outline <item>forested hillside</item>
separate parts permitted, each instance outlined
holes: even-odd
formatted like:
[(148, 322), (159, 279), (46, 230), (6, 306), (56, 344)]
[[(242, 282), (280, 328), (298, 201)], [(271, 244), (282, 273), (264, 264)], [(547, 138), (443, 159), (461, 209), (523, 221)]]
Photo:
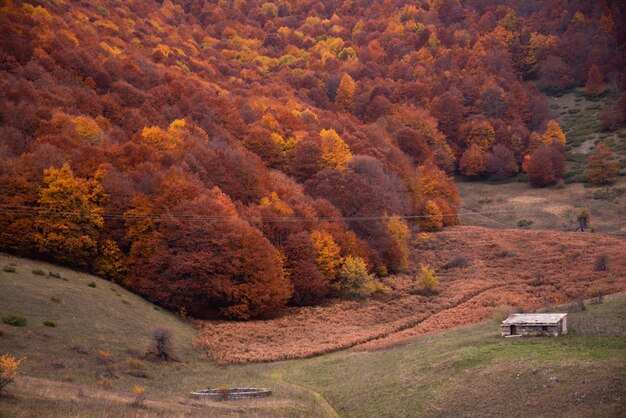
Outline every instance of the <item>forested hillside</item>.
[[(545, 93), (555, 94), (585, 85), (587, 95), (619, 94), (626, 83), (624, 10), (620, 1), (451, 0), (431, 1), (274, 1), (70, 1), (0, 1), (0, 251), (43, 258), (98, 273), (166, 307), (200, 317), (222, 316), (239, 319), (273, 315), (286, 305), (313, 305), (329, 296), (364, 297), (386, 290), (378, 278), (407, 267), (411, 222), (429, 231), (457, 223), (458, 193), (451, 176), (456, 172), (507, 177), (523, 167), (538, 171), (540, 182), (550, 183), (561, 168), (565, 137), (557, 122), (549, 121)], [(604, 115), (617, 127), (626, 121), (626, 94)]]

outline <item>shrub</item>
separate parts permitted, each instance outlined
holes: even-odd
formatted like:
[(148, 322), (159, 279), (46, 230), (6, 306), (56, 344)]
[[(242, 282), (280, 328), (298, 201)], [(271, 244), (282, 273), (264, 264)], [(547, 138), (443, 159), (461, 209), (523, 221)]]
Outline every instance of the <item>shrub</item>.
[(62, 303), (62, 299), (59, 297), (52, 296), (50, 299), (52, 302), (58, 303)]
[(420, 271), (418, 279), (419, 284), (424, 287), (427, 293), (433, 293), (436, 287), (439, 283), (439, 280), (436, 274), (434, 269), (427, 265), (423, 265), (420, 267)]
[(337, 280), (333, 284), (333, 288), (343, 295), (349, 297), (365, 297), (369, 296), (377, 290), (375, 279), (368, 271), (365, 261), (359, 257), (347, 256), (340, 270), (337, 275)]
[(470, 262), (468, 258), (464, 256), (459, 256), (449, 261), (445, 264), (443, 266), (444, 269), (461, 268), (466, 267), (470, 265)]
[(32, 272), (34, 275), (44, 276), (45, 274), (45, 272), (43, 270), (39, 269), (36, 269), (32, 270)]
[(48, 320), (44, 320), (43, 323), (44, 326), (49, 327), (54, 327), (56, 326), (55, 322)]
[(48, 277), (57, 278), (61, 278), (61, 277), (60, 273), (49, 271), (48, 275), (50, 276)]
[(534, 222), (531, 220), (524, 219), (520, 219), (517, 223), (517, 226), (521, 228), (527, 227), (533, 224)]
[(94, 281), (90, 281), (92, 282), (88, 283), (88, 286), (92, 288), (96, 288), (97, 285), (96, 284)]
[(134, 370), (146, 370), (146, 366), (144, 362), (141, 360), (136, 358), (132, 358), (128, 360), (127, 364), (129, 369)]
[(594, 271), (607, 271), (608, 269), (608, 254), (606, 253), (602, 253), (596, 258), (594, 267)]
[(2, 322), (8, 325), (21, 327), (26, 326), (27, 321), (24, 317), (17, 315), (7, 315), (2, 318)]
[(143, 407), (145, 399), (145, 388), (137, 385), (138, 386), (134, 386), (133, 391), (134, 395), (135, 395), (133, 400), (132, 405), (136, 407)]
[(172, 347), (172, 332), (170, 328), (160, 326), (155, 328), (151, 331), (152, 345), (148, 353), (148, 357), (154, 358), (158, 360), (169, 361), (175, 360)]
[(18, 359), (13, 356), (9, 354), (5, 354), (0, 356), (0, 395), (5, 386), (13, 382), (17, 375), (17, 371), (20, 365), (25, 359), (25, 358)]
[(4, 266), (2, 270), (5, 272), (9, 273), (13, 273), (17, 271), (16, 270), (14, 267), (10, 266)]

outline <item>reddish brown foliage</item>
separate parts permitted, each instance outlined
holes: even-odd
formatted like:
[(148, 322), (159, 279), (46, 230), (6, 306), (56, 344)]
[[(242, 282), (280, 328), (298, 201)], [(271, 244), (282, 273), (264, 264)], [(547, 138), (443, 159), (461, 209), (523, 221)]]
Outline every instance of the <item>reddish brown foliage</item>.
[(563, 177), (564, 173), (564, 164), (565, 164), (562, 145), (555, 143), (543, 144), (538, 147), (532, 155), (530, 160), (527, 165), (526, 172), (532, 184), (540, 187), (544, 187), (555, 182)]
[(606, 89), (606, 86), (604, 82), (604, 78), (600, 70), (594, 63), (590, 68), (585, 86), (585, 94), (593, 97), (598, 96), (604, 93)]
[(606, 144), (602, 142), (599, 142), (589, 156), (587, 162), (587, 176), (592, 183), (599, 185), (606, 185), (614, 182), (619, 173), (619, 166), (614, 154)]
[[(121, 259), (131, 260), (128, 285), (169, 306), (186, 303), (202, 316), (219, 308), (233, 316), (262, 315), (287, 300), (275, 273), (281, 266), (268, 267), (292, 235), (319, 229), (331, 233), (343, 256), (361, 257), (380, 273), (401, 269), (405, 252), (385, 226), (387, 216), (432, 214), (433, 228), (454, 223), (459, 200), (451, 178), (457, 158), (473, 143), (486, 152), (496, 143), (508, 147), (519, 161), (528, 148), (529, 132), (542, 130), (547, 113), (545, 102), (533, 86), (537, 77), (540, 86), (555, 91), (583, 83), (592, 59), (609, 75), (624, 67), (623, 54), (612, 53), (623, 41), (616, 22), (624, 21), (622, 9), (604, 10), (601, 1), (584, 5), (585, 20), (573, 19), (577, 4), (556, 15), (551, 0), (529, 7), (523, 2), (487, 2), (474, 0), (419, 7), (380, 0), (340, 4), (336, 2), (204, 2), (117, 2), (102, 0), (94, 2), (5, 2), (0, 15), (0, 190), (6, 206), (0, 213), (0, 249), (72, 263), (85, 263), (84, 250), (68, 254), (36, 244), (33, 219), (45, 170), (68, 165), (76, 177), (91, 182), (100, 167), (106, 171), (101, 183), (110, 198), (100, 204), (105, 225), (89, 232), (91, 257), (117, 277)], [(325, 291), (309, 261), (286, 258), (299, 303), (318, 302)], [(174, 236), (204, 237), (216, 258), (236, 266), (245, 259), (244, 273), (232, 266), (210, 273), (211, 259), (194, 258), (194, 249), (162, 233), (170, 227)], [(222, 240), (210, 231), (221, 229), (197, 203), (204, 199), (215, 203), (214, 186), (224, 193), (223, 205), (237, 207)], [(190, 287), (206, 290), (206, 295), (193, 295), (167, 283), (158, 253), (193, 277)], [(494, 149), (494, 170), (499, 176), (509, 171), (509, 154)], [(623, 101), (602, 122), (611, 127), (625, 120)], [(262, 283), (272, 283), (267, 290), (250, 275), (258, 269)], [(55, 213), (61, 231), (69, 214)], [(226, 239), (237, 230), (241, 238)], [(266, 258), (254, 257), (253, 247)], [(346, 223), (339, 217), (359, 218)], [(150, 287), (155, 273), (159, 284)], [(267, 297), (267, 306), (255, 306)]]
[(463, 154), (460, 160), (459, 168), (462, 174), (468, 177), (476, 177), (482, 174), (485, 170), (485, 154), (479, 146), (473, 143)]
[[(159, 229), (160, 237), (156, 244), (156, 250), (146, 273), (151, 277), (139, 291), (155, 302), (176, 310), (183, 308), (192, 315), (199, 317), (211, 316), (219, 312), (228, 317), (243, 319), (274, 314), (284, 305), (291, 295), (291, 287), (282, 274), (280, 260), (277, 252), (259, 232), (237, 217), (237, 213), (229, 198), (216, 188), (209, 193), (193, 200), (181, 202), (169, 211), (169, 216), (160, 223)], [(185, 222), (183, 217), (191, 215), (204, 217), (194, 222)]]
[(513, 153), (510, 149), (503, 145), (497, 143), (487, 157), (485, 165), (486, 167), (486, 171), (490, 173), (495, 179), (500, 179), (514, 175), (518, 172), (518, 166)]

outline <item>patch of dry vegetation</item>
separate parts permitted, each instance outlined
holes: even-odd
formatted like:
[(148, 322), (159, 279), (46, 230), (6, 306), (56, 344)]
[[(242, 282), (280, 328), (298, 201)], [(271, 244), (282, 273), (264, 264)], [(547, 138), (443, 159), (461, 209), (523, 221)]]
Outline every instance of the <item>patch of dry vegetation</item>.
[(486, 214), (467, 215), (461, 217), (462, 223), (466, 225), (481, 226), (493, 228), (507, 228), (526, 227), (533, 229), (568, 231), (575, 231), (579, 226), (577, 218), (584, 209), (590, 213), (589, 227), (597, 232), (626, 234), (626, 181), (622, 179), (609, 188), (589, 188), (580, 183), (567, 184), (562, 188), (534, 188), (526, 183), (495, 184), (463, 181), (457, 178), (456, 184), (462, 197), (463, 207), (461, 213), (473, 212)]
[[(537, 231), (499, 230), (462, 226), (424, 237), (416, 242), (412, 252), (412, 268), (409, 273), (387, 279), (392, 293), (370, 301), (337, 301), (323, 306), (292, 309), (284, 316), (273, 320), (245, 322), (207, 321), (197, 343), (207, 356), (219, 362), (262, 362), (307, 357), (350, 347), (360, 350), (378, 349), (406, 341), (416, 336), (490, 319), (498, 306), (509, 305), (518, 309), (531, 310), (550, 304), (558, 304), (600, 291), (605, 294), (626, 290), (626, 241), (598, 234)], [(418, 264), (427, 264), (436, 268), (440, 281), (437, 294), (424, 295), (415, 279)], [(594, 271), (596, 257), (605, 252), (612, 261), (609, 271)], [(470, 263), (461, 269), (444, 269), (444, 265), (457, 257), (466, 257)]]

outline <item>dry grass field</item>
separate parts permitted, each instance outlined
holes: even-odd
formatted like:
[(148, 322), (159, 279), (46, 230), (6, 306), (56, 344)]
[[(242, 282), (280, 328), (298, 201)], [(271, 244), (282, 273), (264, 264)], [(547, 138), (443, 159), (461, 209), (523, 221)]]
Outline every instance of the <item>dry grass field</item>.
[[(385, 347), (422, 335), (491, 318), (495, 308), (501, 305), (510, 305), (523, 309), (534, 309), (587, 296), (598, 291), (606, 294), (626, 290), (626, 241), (599, 234), (586, 233), (489, 229), (477, 227), (459, 226), (439, 233), (417, 237), (412, 251), (411, 272), (384, 280), (391, 290), (389, 294), (369, 301), (333, 301), (325, 306), (292, 309), (284, 316), (275, 320), (242, 322), (218, 321), (205, 322), (199, 339), (200, 345), (209, 358), (221, 362), (272, 361), (313, 356), (345, 348), (361, 350)], [(425, 295), (415, 279), (418, 266), (422, 263), (435, 267), (441, 280), (437, 295)], [(595, 259), (602, 253), (609, 254), (609, 271), (594, 271)], [(445, 265), (459, 257), (467, 257), (468, 267), (446, 269)]]
[[(0, 316), (21, 315), (28, 321), (22, 328), (0, 323), (0, 352), (27, 357), (14, 384), (8, 386), (0, 401), (0, 417), (180, 417), (184, 416), (229, 417), (314, 417), (491, 416), (548, 416), (561, 417), (623, 416), (626, 411), (626, 293), (607, 296), (602, 304), (588, 304), (586, 310), (570, 312), (568, 336), (508, 339), (500, 338), (498, 326), (490, 321), (415, 338), (401, 345), (382, 350), (364, 351), (344, 350), (312, 358), (269, 363), (221, 364), (204, 359), (191, 343), (198, 331), (189, 323), (158, 309), (115, 285), (95, 277), (39, 262), (0, 255)], [(267, 386), (274, 392), (269, 398), (238, 401), (202, 402), (189, 399), (189, 391), (210, 387), (236, 387)], [(164, 324), (172, 330), (177, 362), (156, 362), (138, 358), (148, 347), (151, 327)], [(132, 406), (134, 385), (145, 386), (146, 399), (143, 407)], [(43, 319), (54, 321), (56, 326), (44, 327)], [(48, 270), (61, 274), (59, 278), (47, 276)], [(511, 408), (511, 396), (517, 400), (517, 408)], [(2, 267), (13, 267), (14, 271), (4, 271)], [(47, 274), (33, 274), (40, 269)]]
[(518, 182), (503, 184), (495, 184), (484, 182), (470, 182), (457, 179), (456, 183), (462, 196), (462, 207), (459, 212), (469, 214), (461, 217), (463, 224), (499, 229), (506, 228), (518, 228), (526, 221), (532, 223), (521, 228), (566, 231), (575, 231), (578, 226), (576, 219), (583, 209), (590, 213), (590, 228), (597, 232), (626, 234), (626, 180), (622, 179), (610, 188), (603, 188), (587, 187), (581, 183), (568, 184), (561, 188), (535, 188), (526, 183)]

